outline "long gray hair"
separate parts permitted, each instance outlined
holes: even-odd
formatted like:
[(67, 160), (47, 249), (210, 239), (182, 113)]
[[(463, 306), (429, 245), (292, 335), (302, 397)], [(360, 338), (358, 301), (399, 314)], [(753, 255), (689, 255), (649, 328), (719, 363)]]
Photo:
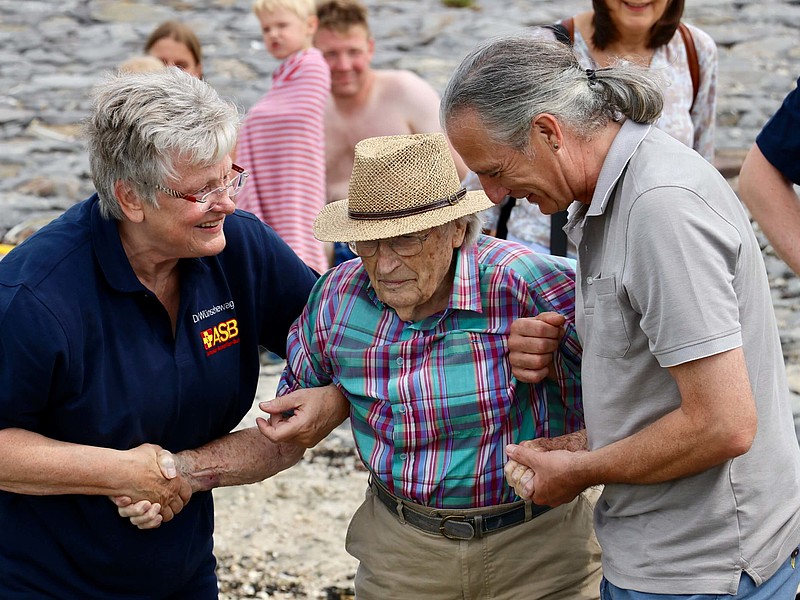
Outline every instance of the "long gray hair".
[(210, 85), (174, 67), (155, 72), (111, 75), (93, 90), (91, 114), (84, 126), (92, 177), (100, 199), (101, 212), (107, 218), (122, 220), (123, 214), (114, 191), (116, 182), (121, 180), (129, 183), (141, 199), (157, 207), (156, 187), (177, 176), (175, 166), (178, 161), (186, 162), (193, 166), (208, 167), (221, 162), (235, 147), (241, 114), (235, 105), (222, 99)]
[(440, 116), (444, 129), (461, 110), (473, 110), (494, 142), (522, 151), (527, 147), (532, 122), (537, 114), (549, 113), (581, 137), (587, 137), (613, 120), (618, 122), (623, 116), (640, 123), (653, 123), (660, 115), (664, 102), (657, 77), (646, 69), (624, 62), (588, 73), (581, 67), (569, 46), (560, 42), (542, 39), (529, 35), (513, 35), (488, 40), (470, 52), (454, 72), (444, 92), (440, 107)]

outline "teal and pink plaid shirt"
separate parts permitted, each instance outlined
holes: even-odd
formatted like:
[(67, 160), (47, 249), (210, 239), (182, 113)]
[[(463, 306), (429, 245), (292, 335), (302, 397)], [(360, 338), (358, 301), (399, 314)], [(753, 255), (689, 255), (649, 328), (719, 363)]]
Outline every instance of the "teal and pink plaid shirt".
[[(505, 444), (538, 437), (552, 437), (583, 428), (580, 386), (580, 347), (574, 327), (574, 274), (572, 261), (533, 253), (521, 246), (481, 235), (477, 244), (458, 250), (451, 300), (447, 309), (419, 322), (406, 322), (378, 299), (358, 258), (323, 274), (310, 295), (307, 307), (292, 328), (288, 340), (288, 362), (279, 386), (279, 395), (300, 388), (336, 384), (351, 402), (351, 423), (358, 452), (364, 463), (393, 493), (420, 504), (444, 508), (468, 508), (494, 505), (518, 499), (504, 479)], [(521, 383), (511, 373), (507, 343), (510, 326), (515, 319), (554, 310), (567, 318), (567, 333), (555, 358), (558, 380), (536, 385)]]

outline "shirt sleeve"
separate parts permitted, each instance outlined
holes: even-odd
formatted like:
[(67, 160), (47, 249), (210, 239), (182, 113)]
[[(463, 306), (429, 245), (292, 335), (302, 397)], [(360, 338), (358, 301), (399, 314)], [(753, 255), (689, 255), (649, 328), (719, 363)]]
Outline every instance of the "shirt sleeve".
[(17, 427), (33, 431), (40, 431), (42, 416), (46, 410), (50, 398), (69, 395), (68, 372), (69, 345), (62, 326), (42, 302), (23, 285), (13, 288), (4, 288), (0, 301), (0, 388), (0, 428)]
[(800, 77), (797, 83), (798, 87), (787, 95), (779, 110), (771, 117), (757, 137), (756, 142), (759, 148), (766, 159), (788, 179), (794, 183), (800, 186)]
[(301, 312), (317, 279), (317, 273), (307, 266), (271, 228), (260, 222), (255, 225), (259, 233), (260, 245), (250, 246), (252, 253), (244, 252), (238, 256), (241, 262), (240, 269), (252, 269), (260, 273), (258, 294), (260, 311), (263, 316), (259, 340), (259, 344), (281, 356), (285, 356), (287, 335), (290, 328)]
[(332, 382), (332, 365), (326, 354), (326, 348), (330, 326), (331, 307), (327, 302), (328, 277), (324, 277), (319, 280), (309, 296), (308, 303), (298, 319), (290, 328), (287, 341), (287, 365), (282, 374), (278, 387), (277, 395), (282, 396), (298, 389), (325, 386)]
[(739, 320), (739, 305), (734, 285), (742, 243), (737, 228), (691, 190), (675, 187), (662, 187), (645, 192), (636, 200), (630, 213), (627, 236), (623, 285), (632, 307), (640, 316), (640, 327), (648, 338), (649, 348), (661, 367), (666, 368), (709, 356), (741, 346), (741, 328)]

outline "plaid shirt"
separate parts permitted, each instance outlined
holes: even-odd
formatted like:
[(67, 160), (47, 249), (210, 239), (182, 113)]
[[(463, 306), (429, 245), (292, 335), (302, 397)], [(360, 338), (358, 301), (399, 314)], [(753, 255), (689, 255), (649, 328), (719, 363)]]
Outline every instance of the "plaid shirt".
[[(312, 292), (305, 310), (291, 329), (288, 340), (288, 362), (279, 386), (279, 396), (299, 388), (336, 384), (351, 402), (351, 423), (358, 452), (364, 463), (393, 493), (420, 504), (444, 508), (482, 507), (518, 499), (504, 480), (505, 444), (543, 436), (551, 437), (583, 428), (580, 388), (580, 347), (574, 327), (574, 273), (571, 261), (533, 253), (519, 245), (481, 236), (477, 244), (458, 250), (453, 289), (447, 309), (417, 322), (405, 322), (377, 298), (359, 258), (348, 262), (324, 274)], [(507, 344), (510, 325), (516, 319), (547, 311), (561, 312), (567, 319), (567, 333), (555, 358), (558, 383), (525, 384), (512, 377)]]

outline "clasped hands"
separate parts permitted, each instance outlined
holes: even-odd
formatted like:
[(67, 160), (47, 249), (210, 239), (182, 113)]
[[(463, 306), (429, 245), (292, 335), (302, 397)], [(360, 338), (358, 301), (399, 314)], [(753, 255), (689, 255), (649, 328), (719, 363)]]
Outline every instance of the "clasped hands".
[(589, 486), (580, 479), (580, 459), (587, 453), (585, 429), (580, 431), (553, 438), (539, 438), (508, 445), (505, 450), (510, 459), (504, 468), (506, 479), (520, 497), (540, 505), (557, 506), (570, 502)]
[[(121, 517), (127, 518), (140, 529), (153, 529), (172, 519), (188, 502), (193, 492), (204, 489), (202, 479), (203, 471), (184, 454), (191, 455), (193, 450), (174, 454), (150, 444), (128, 451), (143, 459), (146, 465), (144, 471), (148, 476), (144, 489), (135, 493), (112, 498)], [(258, 405), (268, 415), (268, 419), (258, 417), (256, 424), (261, 433), (274, 444), (286, 443), (309, 448), (314, 446), (346, 419), (349, 413), (349, 402), (333, 384), (315, 388), (300, 389), (269, 402), (263, 402)]]
[(194, 490), (187, 476), (181, 472), (179, 455), (175, 455), (159, 446), (151, 444), (143, 444), (126, 452), (127, 457), (132, 461), (135, 472), (129, 479), (129, 489), (124, 490), (124, 494), (111, 497), (121, 517), (130, 519), (131, 523), (142, 529), (151, 529), (171, 520), (182, 510), (189, 501)]

